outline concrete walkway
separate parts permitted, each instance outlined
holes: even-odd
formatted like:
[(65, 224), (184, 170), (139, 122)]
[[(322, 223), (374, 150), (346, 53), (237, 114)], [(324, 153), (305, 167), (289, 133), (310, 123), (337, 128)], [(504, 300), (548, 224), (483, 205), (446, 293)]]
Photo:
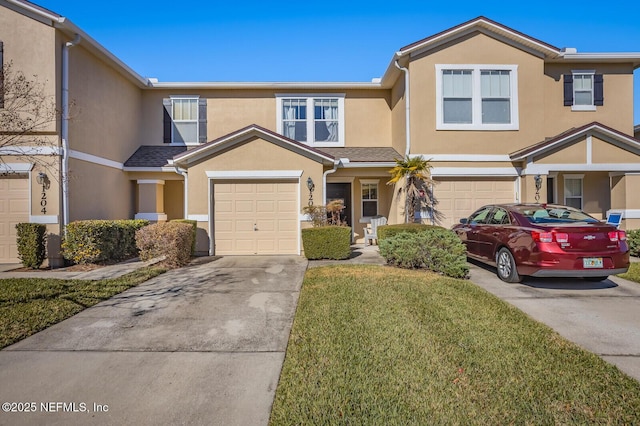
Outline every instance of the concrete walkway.
[(36, 413), (0, 412), (0, 424), (118, 424), (267, 425), (307, 262), (299, 256), (221, 257), (209, 263), (170, 271), (78, 314), (0, 352), (0, 402), (35, 402)]
[(589, 282), (581, 279), (559, 278), (537, 278), (525, 277), (522, 283), (510, 284), (503, 282), (496, 276), (495, 269), (474, 262), (471, 266), (471, 281), (498, 297), (518, 308), (535, 320), (552, 328), (566, 339), (599, 356), (640, 382), (640, 284), (612, 276), (602, 282)]

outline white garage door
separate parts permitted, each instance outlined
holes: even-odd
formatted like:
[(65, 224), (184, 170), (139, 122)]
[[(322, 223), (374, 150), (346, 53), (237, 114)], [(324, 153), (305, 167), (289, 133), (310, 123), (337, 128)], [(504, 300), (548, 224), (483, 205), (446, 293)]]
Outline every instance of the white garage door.
[(0, 177), (0, 263), (14, 263), (19, 262), (17, 251), (15, 224), (22, 222), (28, 222), (29, 218), (29, 204), (28, 179), (26, 175), (10, 175), (6, 177)]
[(458, 223), (460, 218), (466, 217), (483, 205), (495, 203), (513, 203), (515, 199), (515, 178), (482, 178), (474, 177), (472, 178), (436, 178), (437, 183), (434, 190), (438, 203), (437, 209), (443, 214), (442, 226), (449, 228), (456, 223)]
[(298, 216), (298, 183), (290, 181), (215, 181), (214, 186), (214, 254), (219, 255), (287, 254), (299, 254)]

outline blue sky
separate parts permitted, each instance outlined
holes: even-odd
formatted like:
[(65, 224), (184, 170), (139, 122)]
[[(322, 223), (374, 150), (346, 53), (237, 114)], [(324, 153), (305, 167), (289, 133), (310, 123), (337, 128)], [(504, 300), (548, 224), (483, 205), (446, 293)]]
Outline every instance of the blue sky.
[[(295, 2), (269, 1), (172, 1), (162, 0), (148, 1), (126, 0), (93, 1), (81, 0), (32, 0), (38, 4), (68, 18), (145, 78), (155, 77), (162, 81), (248, 81), (255, 82), (278, 81), (368, 81), (383, 74), (394, 52), (403, 46), (481, 15), (558, 47), (576, 47), (579, 52), (640, 52), (640, 1), (625, 0), (609, 2), (587, 0), (567, 2), (553, 1), (519, 2), (497, 0), (486, 2), (460, 0), (452, 1), (366, 1), (332, 0)], [(640, 68), (634, 77), (635, 123), (640, 125)]]

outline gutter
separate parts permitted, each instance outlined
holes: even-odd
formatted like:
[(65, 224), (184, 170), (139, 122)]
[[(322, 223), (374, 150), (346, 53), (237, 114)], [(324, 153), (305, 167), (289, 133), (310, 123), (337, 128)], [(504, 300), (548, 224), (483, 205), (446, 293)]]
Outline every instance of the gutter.
[(69, 146), (69, 132), (68, 128), (69, 124), (69, 50), (73, 47), (80, 43), (81, 39), (80, 35), (76, 34), (73, 40), (64, 44), (62, 50), (62, 80), (61, 84), (62, 90), (62, 97), (61, 101), (62, 105), (61, 129), (62, 149), (62, 186), (63, 216), (62, 225), (66, 236), (67, 226), (69, 222), (69, 175), (68, 177), (70, 151)]
[[(399, 65), (398, 59), (396, 59), (394, 63), (395, 66), (404, 73), (405, 81), (405, 115), (406, 113), (405, 122), (406, 141), (405, 150), (405, 158), (409, 156), (411, 147), (410, 124), (410, 99), (409, 70), (406, 68)], [(396, 54), (399, 56), (402, 54), (400, 52)]]

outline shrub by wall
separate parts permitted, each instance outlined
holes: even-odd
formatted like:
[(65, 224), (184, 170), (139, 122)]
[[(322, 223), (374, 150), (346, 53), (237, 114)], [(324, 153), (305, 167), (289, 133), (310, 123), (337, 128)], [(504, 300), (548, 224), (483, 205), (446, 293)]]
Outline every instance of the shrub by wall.
[(627, 231), (627, 243), (629, 247), (631, 256), (640, 256), (640, 229), (635, 230), (631, 230)]
[(192, 240), (191, 255), (193, 256), (195, 252), (196, 245), (197, 225), (197, 221), (193, 220), (185, 219), (176, 219), (171, 221), (171, 222), (184, 223), (188, 224), (192, 226)]
[(349, 258), (351, 251), (351, 228), (343, 226), (323, 226), (311, 228), (302, 229), (302, 238), (305, 257), (309, 259), (331, 259), (340, 260)]
[(111, 260), (119, 261), (137, 256), (135, 236), (136, 231), (149, 224), (148, 220), (87, 220), (71, 222), (67, 225), (65, 238), (62, 244), (63, 255), (65, 259), (78, 263), (96, 263)]
[(178, 221), (170, 221), (172, 222), (158, 223), (150, 225), (141, 229), (136, 232), (136, 242), (139, 250), (140, 260), (149, 260), (161, 256), (165, 257), (164, 264), (170, 268), (175, 268), (183, 266), (189, 262), (191, 255), (193, 232), (193, 228), (191, 224), (176, 222)]
[(380, 253), (386, 260), (388, 264), (399, 267), (412, 269), (423, 268), (454, 278), (467, 278), (469, 271), (466, 261), (466, 248), (452, 231), (439, 227), (432, 227), (418, 232), (403, 232), (387, 238), (379, 242)]
[(436, 228), (442, 228), (435, 225), (422, 224), (416, 223), (409, 223), (407, 224), (403, 224), (385, 225), (377, 227), (377, 233), (380, 240), (394, 236), (403, 232), (416, 233), (421, 232), (427, 229)]
[(16, 223), (17, 239), (17, 244), (18, 256), (24, 267), (29, 268), (38, 269), (42, 264), (46, 257), (46, 225), (33, 223)]

